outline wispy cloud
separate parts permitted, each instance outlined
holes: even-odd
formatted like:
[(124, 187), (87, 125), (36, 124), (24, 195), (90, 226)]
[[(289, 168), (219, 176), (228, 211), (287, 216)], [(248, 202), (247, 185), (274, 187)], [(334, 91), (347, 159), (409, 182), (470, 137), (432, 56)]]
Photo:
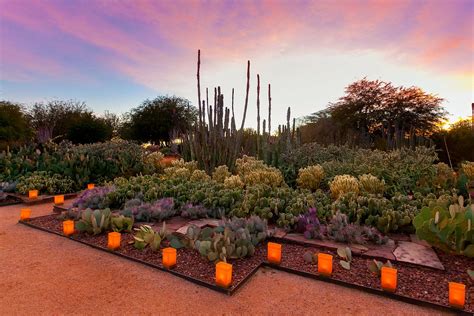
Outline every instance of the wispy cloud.
[(312, 52), (320, 58), (326, 53), (358, 56), (364, 52), (376, 52), (390, 62), (434, 73), (472, 88), (474, 45), (473, 33), (474, 3), (468, 0), (440, 1), (397, 0), (391, 1), (370, 0), (310, 1), (297, 0), (237, 1), (198, 1), (192, 0), (170, 1), (135, 0), (100, 1), (22, 0), (12, 1), (0, 0), (1, 69), (5, 78), (21, 80), (37, 80), (42, 75), (60, 78), (80, 73), (81, 78), (94, 77), (91, 67), (127, 77), (142, 85), (163, 91), (181, 92), (192, 85), (184, 82), (194, 70), (195, 55), (198, 48), (204, 50), (206, 67), (210, 71), (217, 71), (228, 63), (240, 62), (244, 65), (246, 58), (266, 60), (302, 55), (310, 56)]

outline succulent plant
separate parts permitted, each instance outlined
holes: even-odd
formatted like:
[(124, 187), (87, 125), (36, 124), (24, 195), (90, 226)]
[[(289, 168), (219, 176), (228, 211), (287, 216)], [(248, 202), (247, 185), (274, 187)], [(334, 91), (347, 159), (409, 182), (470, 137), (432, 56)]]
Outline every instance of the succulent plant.
[(201, 170), (194, 170), (191, 175), (190, 180), (193, 181), (208, 181), (211, 179), (209, 175), (207, 175), (205, 171)]
[(44, 171), (35, 171), (35, 172), (27, 174), (18, 178), (18, 182), (16, 186), (17, 191), (22, 194), (27, 194), (29, 190), (35, 189), (42, 193), (52, 194), (63, 193), (68, 193), (73, 192), (74, 183), (71, 178), (67, 176), (63, 176), (59, 174), (54, 174)]
[(211, 261), (226, 261), (229, 259), (242, 258), (248, 256), (253, 256), (256, 246), (267, 238), (268, 234), (267, 222), (255, 216), (253, 216), (248, 219), (238, 218), (234, 218), (230, 220), (224, 220), (218, 227), (214, 228), (207, 227), (202, 230), (194, 226), (189, 226), (186, 234), (187, 238), (187, 245), (197, 250), (204, 257)]
[(212, 179), (215, 181), (222, 183), (224, 183), (224, 180), (232, 175), (229, 171), (227, 166), (225, 165), (221, 165), (216, 168), (212, 174)]
[(346, 215), (339, 212), (337, 212), (327, 226), (327, 236), (332, 239), (338, 242), (363, 244), (369, 241), (378, 244), (382, 244), (387, 242), (388, 238), (381, 235), (375, 228), (366, 226), (356, 225), (358, 224), (349, 223), (348, 219)]
[(384, 180), (380, 180), (376, 177), (370, 174), (366, 174), (359, 176), (359, 182), (360, 190), (371, 194), (383, 194), (385, 190), (385, 182)]
[(166, 238), (168, 234), (166, 230), (166, 225), (163, 221), (163, 225), (159, 232), (155, 232), (151, 226), (147, 225), (142, 225), (138, 228), (135, 228), (136, 233), (134, 236), (134, 248), (141, 250), (148, 246), (154, 251), (159, 250), (162, 241)]
[(107, 208), (102, 210), (94, 210), (88, 209), (84, 210), (81, 214), (81, 219), (76, 222), (76, 229), (81, 232), (85, 232), (91, 234), (96, 235), (106, 231), (110, 230), (111, 224), (111, 210)]
[(130, 217), (126, 217), (122, 215), (118, 215), (120, 216), (112, 216), (111, 219), (111, 227), (113, 231), (118, 232), (126, 231), (127, 232), (131, 232), (133, 227), (134, 220)]
[(352, 253), (350, 248), (348, 247), (339, 247), (337, 250), (337, 255), (338, 253), (339, 257), (343, 259), (339, 262), (342, 267), (347, 270), (350, 270), (350, 265), (352, 261)]
[(317, 264), (318, 260), (318, 258), (317, 254), (311, 251), (306, 251), (303, 256), (303, 258), (307, 263), (312, 264)]
[(296, 232), (304, 234), (305, 238), (310, 239), (322, 239), (324, 234), (323, 225), (322, 227), (318, 218), (316, 208), (310, 208), (305, 214), (299, 215), (297, 221), (297, 225)]
[(128, 203), (127, 207), (119, 213), (129, 217), (133, 216), (136, 222), (147, 222), (156, 221), (160, 222), (165, 220), (175, 215), (176, 211), (174, 207), (174, 202), (173, 198), (164, 198), (151, 203), (142, 203), (138, 205), (138, 200), (133, 200), (135, 204)]
[(329, 184), (332, 197), (336, 199), (340, 198), (343, 195), (350, 192), (356, 194), (356, 196), (359, 192), (359, 184), (356, 178), (352, 176), (348, 175), (337, 175)]
[(162, 169), (162, 163), (164, 156), (164, 154), (159, 151), (155, 151), (145, 155), (144, 158), (144, 163), (151, 165), (154, 170), (158, 171)]
[(72, 220), (76, 221), (80, 219), (81, 219), (82, 211), (75, 208), (70, 208), (65, 211), (61, 212), (61, 213), (58, 217), (59, 220), (61, 221), (68, 220)]
[(470, 257), (474, 257), (474, 206), (470, 204), (464, 207), (464, 201), (462, 197), (458, 197), (458, 203), (447, 206), (447, 204), (439, 201), (435, 204), (423, 208), (418, 215), (414, 218), (413, 223), (416, 229), (416, 233), (417, 237), (428, 242), (431, 245), (447, 252), (461, 254)]
[(101, 186), (100, 187), (96, 187), (92, 189), (86, 190), (80, 193), (78, 197), (73, 201), (73, 206), (83, 210), (88, 208), (93, 209), (101, 209), (111, 206), (107, 197), (110, 192), (114, 191), (114, 186)]
[(224, 187), (228, 189), (242, 189), (245, 185), (242, 181), (240, 177), (236, 175), (233, 175), (226, 178), (225, 177), (224, 183)]
[(470, 180), (474, 180), (474, 162), (466, 162), (462, 164), (462, 169), (464, 173)]
[(209, 213), (208, 209), (201, 205), (193, 205), (192, 203), (188, 203), (181, 207), (181, 216), (185, 218), (196, 219), (203, 218), (207, 218)]
[(390, 261), (388, 259), (387, 262), (385, 264), (381, 262), (374, 259), (368, 263), (368, 267), (369, 271), (379, 276), (381, 275), (381, 271), (382, 267), (388, 267), (392, 268), (392, 265)]
[(298, 177), (296, 181), (299, 188), (306, 189), (314, 191), (318, 189), (322, 180), (324, 177), (324, 172), (323, 168), (319, 165), (307, 166), (309, 167), (299, 169), (298, 173)]
[(467, 272), (471, 279), (472, 280), (474, 281), (474, 270), (472, 270), (468, 269)]

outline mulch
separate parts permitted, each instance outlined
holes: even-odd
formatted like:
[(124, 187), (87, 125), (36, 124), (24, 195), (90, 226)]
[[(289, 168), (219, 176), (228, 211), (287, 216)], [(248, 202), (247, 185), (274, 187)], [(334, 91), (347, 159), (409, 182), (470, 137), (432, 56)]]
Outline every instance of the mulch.
[(13, 204), (18, 204), (22, 203), (22, 200), (16, 197), (12, 196), (8, 194), (4, 200), (0, 201), (0, 207), (4, 206), (15, 205)]
[[(402, 262), (391, 262), (398, 271), (398, 285), (396, 294), (407, 297), (440, 305), (448, 306), (448, 282), (458, 282), (466, 285), (466, 300), (465, 311), (474, 312), (474, 283), (467, 273), (467, 269), (474, 269), (474, 260), (466, 257), (446, 254), (436, 250), (440, 260), (445, 267), (444, 271)], [(343, 269), (335, 251), (312, 246), (289, 243), (284, 243), (282, 249), (282, 256), (281, 267), (299, 271), (311, 275), (317, 276), (317, 265), (306, 262), (303, 258), (303, 254), (308, 251), (317, 253), (321, 252), (333, 254), (333, 273), (331, 278), (348, 283), (380, 290), (380, 277), (368, 271), (368, 264), (372, 259), (354, 255), (350, 270)], [(196, 250), (183, 248), (177, 251), (177, 264), (173, 271), (213, 286), (215, 278), (215, 265), (199, 255)], [(254, 257), (232, 260), (228, 261), (233, 265), (233, 282), (229, 290), (231, 291), (246, 281), (261, 264), (266, 261), (266, 245), (257, 247)], [(122, 237), (121, 248), (115, 251), (121, 254), (150, 263), (158, 267), (162, 267), (160, 251), (155, 252), (148, 248), (139, 251), (133, 247), (133, 234), (123, 233)], [(62, 233), (62, 222), (57, 219), (57, 215), (48, 215), (30, 219), (27, 223), (58, 233)], [(84, 234), (75, 234), (73, 238), (89, 244), (107, 249), (107, 234), (91, 236)]]

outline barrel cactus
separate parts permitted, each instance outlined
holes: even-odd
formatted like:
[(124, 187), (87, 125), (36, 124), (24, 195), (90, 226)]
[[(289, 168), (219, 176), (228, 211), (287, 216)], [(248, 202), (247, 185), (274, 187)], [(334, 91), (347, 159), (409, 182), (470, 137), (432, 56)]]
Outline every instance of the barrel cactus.
[(322, 180), (324, 177), (324, 172), (323, 168), (319, 165), (307, 166), (309, 167), (299, 169), (298, 174), (297, 183), (299, 188), (308, 189), (314, 191), (318, 189)]
[(450, 253), (462, 254), (469, 257), (474, 257), (474, 231), (473, 227), (474, 215), (474, 209), (473, 205), (464, 206), (464, 200), (460, 198), (458, 203), (447, 206), (439, 203), (435, 205), (422, 208), (419, 214), (414, 218), (413, 223), (415, 227), (418, 238), (425, 240), (433, 246)]
[(244, 186), (244, 184), (239, 176), (235, 175), (228, 177), (224, 180), (224, 187), (228, 189), (243, 188)]
[(474, 162), (466, 162), (462, 164), (462, 169), (464, 173), (470, 180), (474, 180)]
[(358, 180), (354, 177), (349, 175), (337, 175), (329, 184), (332, 197), (336, 199), (340, 198), (343, 195), (350, 192), (357, 194), (359, 193), (359, 184)]
[(360, 176), (359, 177), (359, 182), (360, 190), (371, 194), (383, 194), (385, 189), (385, 181), (381, 180), (374, 176), (370, 174), (365, 174)]
[(206, 174), (206, 172), (202, 170), (194, 170), (191, 175), (190, 180), (193, 181), (208, 181), (210, 180), (210, 176)]

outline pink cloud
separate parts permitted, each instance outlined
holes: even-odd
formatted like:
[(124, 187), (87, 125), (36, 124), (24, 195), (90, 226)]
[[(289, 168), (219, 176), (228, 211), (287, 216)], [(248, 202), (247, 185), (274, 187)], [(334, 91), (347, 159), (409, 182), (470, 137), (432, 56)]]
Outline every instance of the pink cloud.
[[(389, 58), (445, 73), (459, 73), (467, 67), (472, 70), (473, 43), (472, 24), (473, 16), (472, 5), (463, 1), (444, 2), (440, 1), (358, 1), (354, 0), (338, 1), (237, 1), (149, 1), (145, 0), (127, 1), (44, 1), (2, 2), (1, 17), (9, 27), (20, 27), (47, 37), (53, 32), (60, 32), (67, 37), (97, 48), (97, 52), (91, 53), (94, 62), (129, 76), (141, 84), (155, 86), (159, 81), (179, 76), (199, 48), (205, 51), (207, 64), (214, 66), (225, 60), (243, 60), (257, 56), (326, 50), (346, 51), (370, 49), (386, 53)], [(62, 51), (53, 53), (48, 65), (48, 54), (40, 56), (26, 52), (22, 55), (13, 56), (2, 51), (4, 63), (24, 66), (33, 70), (59, 74), (64, 65), (54, 60), (54, 54), (70, 53), (70, 49), (65, 44)], [(2, 37), (8, 38), (8, 30), (2, 30)], [(13, 46), (15, 39), (9, 39)], [(60, 49), (62, 43), (55, 43)]]

